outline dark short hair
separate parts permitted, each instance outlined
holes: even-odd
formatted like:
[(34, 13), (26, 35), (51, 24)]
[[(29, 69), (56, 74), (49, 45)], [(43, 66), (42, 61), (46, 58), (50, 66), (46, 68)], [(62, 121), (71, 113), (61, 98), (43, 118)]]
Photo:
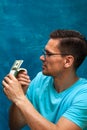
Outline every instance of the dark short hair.
[(59, 44), (58, 48), (61, 52), (62, 53), (69, 54), (73, 56), (74, 58), (74, 66), (76, 70), (81, 64), (87, 55), (87, 43), (86, 39), (80, 32), (73, 30), (57, 30), (55, 31), (50, 34), (50, 38), (54, 39), (58, 39), (56, 38), (60, 39), (60, 46)]

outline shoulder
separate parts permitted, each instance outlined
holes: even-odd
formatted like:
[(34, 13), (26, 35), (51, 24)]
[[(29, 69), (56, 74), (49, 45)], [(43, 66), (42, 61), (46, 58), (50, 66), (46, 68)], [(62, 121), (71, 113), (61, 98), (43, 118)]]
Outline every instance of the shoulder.
[(80, 78), (80, 82), (83, 84), (87, 84), (87, 79), (85, 78)]
[(83, 78), (80, 78), (80, 82), (79, 80), (78, 85), (77, 90), (78, 88), (81, 93), (83, 92), (87, 92), (87, 79)]
[(80, 101), (82, 101), (83, 100), (84, 102), (87, 101), (87, 100), (85, 100), (83, 99), (87, 99), (87, 79), (83, 78), (80, 78), (75, 87), (73, 91), (74, 97), (74, 101), (78, 102), (77, 101), (80, 103)]
[(75, 92), (76, 90), (78, 94), (79, 91), (79, 93), (84, 91), (85, 89), (87, 92), (87, 79), (83, 78), (80, 78), (74, 85)]
[(70, 105), (67, 109), (63, 115), (63, 116), (76, 124), (83, 129), (83, 128), (87, 126), (87, 80), (83, 78), (80, 78), (79, 82), (77, 83), (73, 91), (72, 90), (72, 94), (69, 99), (70, 101), (71, 99), (71, 103)]

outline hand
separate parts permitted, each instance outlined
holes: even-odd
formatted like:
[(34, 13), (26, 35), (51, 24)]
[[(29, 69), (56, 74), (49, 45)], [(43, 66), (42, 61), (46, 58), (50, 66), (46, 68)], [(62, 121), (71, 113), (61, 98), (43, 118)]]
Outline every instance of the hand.
[(20, 83), (19, 82), (12, 74), (8, 74), (4, 79), (2, 82), (2, 84), (4, 88), (3, 89), (8, 98), (14, 102), (15, 104), (17, 101), (18, 100), (23, 97), (24, 97), (24, 93)]
[(27, 71), (21, 70), (17, 75), (17, 77), (16, 77), (18, 81), (19, 81), (22, 86), (24, 93), (25, 93), (31, 81), (29, 76), (27, 75)]

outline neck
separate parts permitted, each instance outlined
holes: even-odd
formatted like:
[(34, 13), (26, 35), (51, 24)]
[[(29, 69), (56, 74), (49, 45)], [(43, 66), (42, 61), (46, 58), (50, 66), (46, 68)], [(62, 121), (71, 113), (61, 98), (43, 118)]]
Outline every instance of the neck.
[[(55, 87), (56, 91), (61, 92), (70, 87), (72, 85), (79, 79), (76, 74), (73, 73), (73, 74), (70, 74), (70, 75), (69, 74), (60, 76), (60, 77), (58, 76), (58, 77), (54, 77), (54, 87)], [(68, 75), (68, 76), (67, 75)]]

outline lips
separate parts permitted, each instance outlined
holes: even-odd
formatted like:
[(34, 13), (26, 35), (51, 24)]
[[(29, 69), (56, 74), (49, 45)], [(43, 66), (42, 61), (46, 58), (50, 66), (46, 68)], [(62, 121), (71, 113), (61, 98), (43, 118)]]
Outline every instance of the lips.
[(44, 63), (42, 66), (43, 69), (47, 67), (46, 66)]

